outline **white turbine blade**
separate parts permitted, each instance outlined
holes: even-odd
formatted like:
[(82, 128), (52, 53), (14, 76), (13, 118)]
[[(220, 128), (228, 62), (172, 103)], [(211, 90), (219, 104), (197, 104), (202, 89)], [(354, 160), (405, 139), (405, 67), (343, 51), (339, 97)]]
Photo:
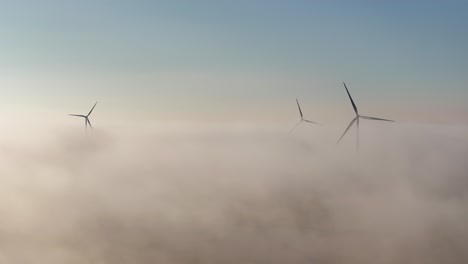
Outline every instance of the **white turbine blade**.
[(98, 102), (96, 102), (90, 111), (87, 116), (89, 116), (93, 111)]
[(396, 122), (393, 120), (385, 119), (373, 117), (365, 116), (359, 116), (365, 119), (372, 120), (384, 121), (391, 122)]
[(322, 124), (308, 120), (304, 119), (303, 121), (314, 124), (321, 125), (322, 125)]
[(86, 117), (83, 115), (81, 115), (69, 114), (69, 116), (83, 117)]
[(354, 110), (356, 114), (357, 116), (358, 114), (358, 110), (351, 96), (347, 87), (345, 83), (343, 82), (345, 88), (351, 102)]
[(299, 111), (301, 118), (302, 120), (303, 118), (303, 113), (302, 113), (297, 97), (296, 100)]
[(295, 129), (298, 125), (302, 123), (302, 120), (298, 122), (289, 132), (290, 135)]
[(86, 120), (87, 122), (91, 128), (92, 130), (93, 128), (89, 119), (87, 117)]
[(339, 143), (344, 136), (348, 131), (350, 128), (358, 118), (359, 117), (355, 117), (349, 124), (348, 126), (340, 138), (337, 142), (337, 144)]

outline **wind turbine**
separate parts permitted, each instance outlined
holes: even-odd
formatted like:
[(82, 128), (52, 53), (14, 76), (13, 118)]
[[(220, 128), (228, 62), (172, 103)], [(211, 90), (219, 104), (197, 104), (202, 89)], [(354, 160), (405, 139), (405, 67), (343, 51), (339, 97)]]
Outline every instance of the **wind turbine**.
[(93, 128), (90, 121), (89, 122), (89, 117), (93, 111), (96, 105), (97, 105), (97, 101), (87, 115), (83, 115), (69, 114), (70, 116), (83, 117), (85, 120), (85, 129), (87, 132), (88, 123), (92, 130)]
[(357, 142), (356, 149), (359, 150), (359, 122), (360, 118), (371, 120), (384, 121), (391, 122), (395, 122), (395, 121), (387, 119), (380, 118), (367, 116), (363, 116), (359, 114), (356, 105), (353, 100), (345, 83), (343, 82), (345, 88), (352, 105), (355, 113), (356, 114), (355, 118), (351, 121), (346, 129), (340, 138), (337, 142), (337, 145), (356, 121), (357, 132), (357, 136), (356, 140)]
[(297, 98), (296, 97), (296, 101), (300, 115), (301, 119), (290, 131), (289, 133), (292, 133), (293, 131), (296, 127), (304, 122), (320, 125), (321, 124), (305, 119), (304, 119), (302, 111), (299, 103)]

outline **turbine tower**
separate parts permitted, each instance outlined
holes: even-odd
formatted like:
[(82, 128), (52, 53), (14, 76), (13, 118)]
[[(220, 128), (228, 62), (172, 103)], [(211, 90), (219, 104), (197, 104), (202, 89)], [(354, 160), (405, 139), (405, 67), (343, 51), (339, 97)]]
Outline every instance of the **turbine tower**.
[(93, 128), (89, 119), (89, 117), (93, 111), (96, 105), (97, 105), (97, 101), (87, 115), (83, 115), (69, 114), (71, 116), (81, 117), (85, 119), (85, 131), (87, 131), (88, 123), (92, 130)]
[(321, 124), (305, 119), (304, 119), (302, 111), (299, 103), (297, 98), (296, 97), (296, 101), (298, 108), (301, 119), (290, 131), (289, 133), (292, 133), (293, 131), (296, 127), (304, 122), (320, 125)]
[(367, 116), (363, 116), (359, 114), (356, 105), (353, 100), (345, 83), (343, 82), (345, 88), (352, 105), (355, 113), (356, 115), (354, 119), (352, 119), (348, 126), (340, 138), (337, 142), (337, 144), (338, 144), (355, 122), (357, 130), (356, 147), (357, 152), (359, 149), (359, 124), (360, 118), (364, 119), (381, 121), (394, 122), (396, 121), (380, 118)]

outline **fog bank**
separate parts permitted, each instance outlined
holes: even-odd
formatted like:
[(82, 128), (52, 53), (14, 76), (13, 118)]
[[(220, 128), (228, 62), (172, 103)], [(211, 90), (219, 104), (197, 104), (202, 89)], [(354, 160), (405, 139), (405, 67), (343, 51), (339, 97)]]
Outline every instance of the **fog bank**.
[(113, 263), (155, 263), (178, 264), (207, 263), (357, 263), (468, 263), (468, 164), (468, 129), (464, 126), (387, 126), (383, 128), (361, 125), (361, 147), (359, 155), (354, 150), (354, 135), (350, 132), (339, 146), (335, 144), (342, 127), (336, 130), (324, 127), (299, 127), (291, 136), (281, 130), (249, 126), (241, 127), (175, 127), (168, 129), (143, 127), (112, 130), (100, 129), (86, 135), (80, 131), (43, 129), (13, 133), (0, 140), (0, 215), (0, 263)]

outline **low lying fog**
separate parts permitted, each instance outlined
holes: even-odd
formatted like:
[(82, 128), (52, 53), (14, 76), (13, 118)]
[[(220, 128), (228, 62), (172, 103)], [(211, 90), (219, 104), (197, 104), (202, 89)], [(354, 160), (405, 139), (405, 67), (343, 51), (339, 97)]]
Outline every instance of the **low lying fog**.
[(124, 129), (99, 129), (85, 135), (83, 130), (46, 129), (22, 131), (0, 138), (0, 263), (71, 263), (121, 264), (139, 263), (183, 264), (202, 263), (224, 264), (257, 263), (273, 264), (368, 263), (468, 263), (468, 128), (464, 126), (415, 126), (396, 124), (373, 125), (361, 123), (361, 147), (358, 155), (354, 150), (355, 138), (354, 129), (336, 146), (336, 141), (345, 127), (334, 129), (317, 126), (301, 126), (291, 135), (280, 129), (268, 127), (239, 126), (227, 127), (208, 126), (150, 127), (128, 127)]

